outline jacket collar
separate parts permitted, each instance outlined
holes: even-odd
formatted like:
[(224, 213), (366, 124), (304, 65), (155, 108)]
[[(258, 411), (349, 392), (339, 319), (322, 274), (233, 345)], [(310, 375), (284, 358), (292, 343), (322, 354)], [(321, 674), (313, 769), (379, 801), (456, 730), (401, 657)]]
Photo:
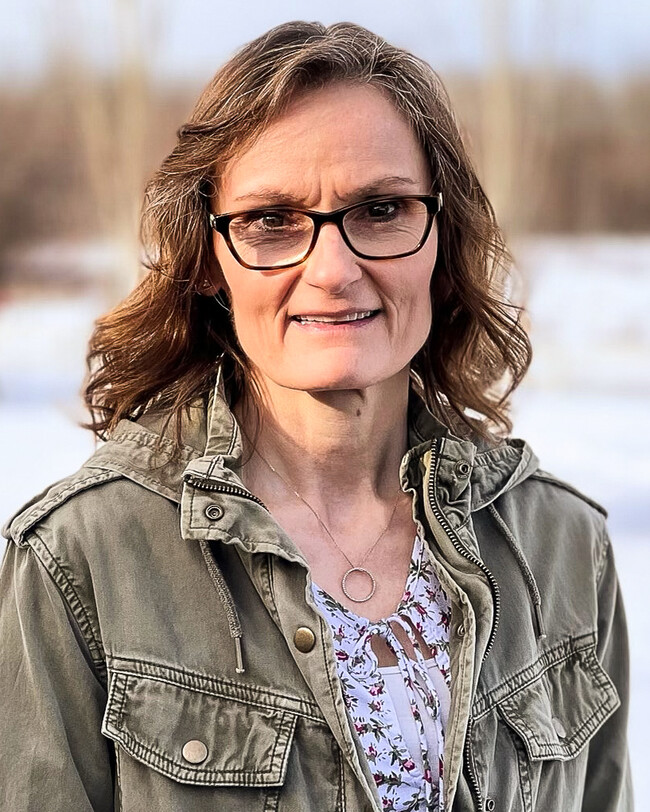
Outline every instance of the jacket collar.
[[(241, 432), (227, 402), (223, 382), (220, 377), (206, 407), (204, 401), (197, 401), (183, 416), (180, 450), (176, 449), (171, 436), (173, 425), (168, 423), (166, 414), (152, 413), (136, 421), (122, 420), (108, 441), (99, 448), (87, 463), (87, 467), (112, 470), (180, 504), (184, 482), (194, 476), (225, 481), (242, 486), (237, 473), (242, 454)], [(429, 411), (421, 398), (412, 390), (409, 405), (409, 450), (403, 459), (401, 468), (403, 484), (414, 486), (421, 460), (434, 442), (441, 457), (439, 476), (445, 500), (459, 508), (459, 520), (464, 521), (468, 513), (484, 507), (525, 479), (538, 468), (538, 461), (528, 444), (518, 439), (508, 439), (493, 447), (477, 438), (463, 439), (455, 435)]]

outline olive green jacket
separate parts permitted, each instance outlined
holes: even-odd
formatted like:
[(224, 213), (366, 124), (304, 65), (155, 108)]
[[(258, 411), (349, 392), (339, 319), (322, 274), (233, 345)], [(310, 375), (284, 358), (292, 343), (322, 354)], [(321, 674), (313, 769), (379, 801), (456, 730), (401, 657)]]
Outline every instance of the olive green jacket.
[[(0, 807), (9, 812), (156, 811), (293, 812), (382, 810), (374, 782), (347, 716), (328, 629), (311, 600), (309, 569), (302, 555), (259, 500), (244, 488), (236, 472), (242, 451), (239, 430), (222, 396), (213, 397), (209, 421), (201, 408), (190, 410), (180, 456), (172, 456), (170, 439), (160, 438), (154, 419), (123, 423), (76, 474), (58, 483), (25, 507), (4, 529), (8, 540), (0, 581)], [(520, 810), (614, 812), (632, 809), (626, 740), (628, 661), (625, 619), (602, 509), (540, 469), (528, 445), (516, 439), (488, 449), (454, 437), (413, 397), (410, 410), (410, 449), (400, 465), (402, 487), (412, 494), (414, 518), (431, 546), (438, 576), (453, 604), (450, 637), (452, 694), (444, 749), (446, 810)]]

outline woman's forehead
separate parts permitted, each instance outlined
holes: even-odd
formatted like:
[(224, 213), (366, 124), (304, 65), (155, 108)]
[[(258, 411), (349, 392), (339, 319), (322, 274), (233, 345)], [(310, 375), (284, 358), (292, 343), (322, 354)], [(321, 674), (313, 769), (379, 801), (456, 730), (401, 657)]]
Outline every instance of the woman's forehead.
[(220, 200), (230, 207), (274, 202), (274, 197), (289, 195), (314, 203), (321, 194), (344, 200), (353, 195), (426, 192), (429, 181), (429, 167), (423, 150), (416, 138), (408, 121), (383, 92), (373, 86), (351, 85), (336, 85), (304, 93), (291, 104), (285, 113), (270, 123), (253, 142), (228, 163), (220, 178)]

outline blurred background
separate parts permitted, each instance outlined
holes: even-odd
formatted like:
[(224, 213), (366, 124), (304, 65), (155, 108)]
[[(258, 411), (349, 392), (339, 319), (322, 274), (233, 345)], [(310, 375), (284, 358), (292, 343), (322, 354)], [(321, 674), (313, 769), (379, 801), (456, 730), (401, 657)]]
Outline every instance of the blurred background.
[(650, 721), (650, 625), (645, 582), (650, 566), (650, 319), (650, 6), (630, 0), (572, 0), (456, 0), (452, 3), (412, 0), (400, 2), (317, 0), (313, 2), (114, 0), (26, 0), (21, 5), (3, 0), (0, 44), (0, 445), (3, 461), (0, 513), (3, 519), (48, 483), (73, 471), (94, 449), (92, 436), (77, 426), (85, 418), (80, 398), (86, 344), (95, 318), (118, 301), (138, 280), (138, 214), (145, 181), (174, 144), (175, 134), (215, 70), (240, 45), (278, 23), (292, 19), (353, 20), (427, 59), (444, 79), (486, 187), (515, 255), (518, 293), (527, 304), (536, 359), (514, 402), (514, 434), (530, 441), (544, 467), (583, 490), (606, 506), (630, 623), (633, 674), (630, 734), (637, 799), (650, 795), (648, 728)]

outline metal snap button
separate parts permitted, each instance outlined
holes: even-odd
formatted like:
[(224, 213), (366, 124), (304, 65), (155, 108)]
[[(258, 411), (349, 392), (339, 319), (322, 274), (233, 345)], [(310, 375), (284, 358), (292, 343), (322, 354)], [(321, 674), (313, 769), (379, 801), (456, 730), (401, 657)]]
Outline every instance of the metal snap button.
[(456, 462), (455, 469), (456, 473), (458, 476), (463, 478), (468, 476), (470, 472), (471, 468), (470, 464), (463, 460)]
[(299, 651), (303, 653), (308, 653), (314, 648), (316, 640), (314, 633), (309, 627), (299, 627), (294, 634), (294, 644)]
[(184, 759), (190, 763), (194, 764), (198, 764), (202, 762), (207, 758), (208, 752), (207, 746), (201, 740), (190, 740), (183, 745), (182, 754)]
[(496, 806), (495, 802), (493, 798), (487, 798), (486, 801), (485, 806), (486, 812), (492, 812), (494, 811)]
[(456, 632), (458, 637), (464, 637), (466, 633), (466, 631), (465, 627), (463, 623), (460, 623), (456, 628)]
[(219, 505), (212, 503), (206, 507), (204, 512), (208, 519), (214, 521), (220, 519), (224, 515), (224, 511)]
[(553, 717), (552, 720), (552, 725), (558, 737), (558, 738), (562, 739), (566, 738), (566, 730), (560, 719)]

